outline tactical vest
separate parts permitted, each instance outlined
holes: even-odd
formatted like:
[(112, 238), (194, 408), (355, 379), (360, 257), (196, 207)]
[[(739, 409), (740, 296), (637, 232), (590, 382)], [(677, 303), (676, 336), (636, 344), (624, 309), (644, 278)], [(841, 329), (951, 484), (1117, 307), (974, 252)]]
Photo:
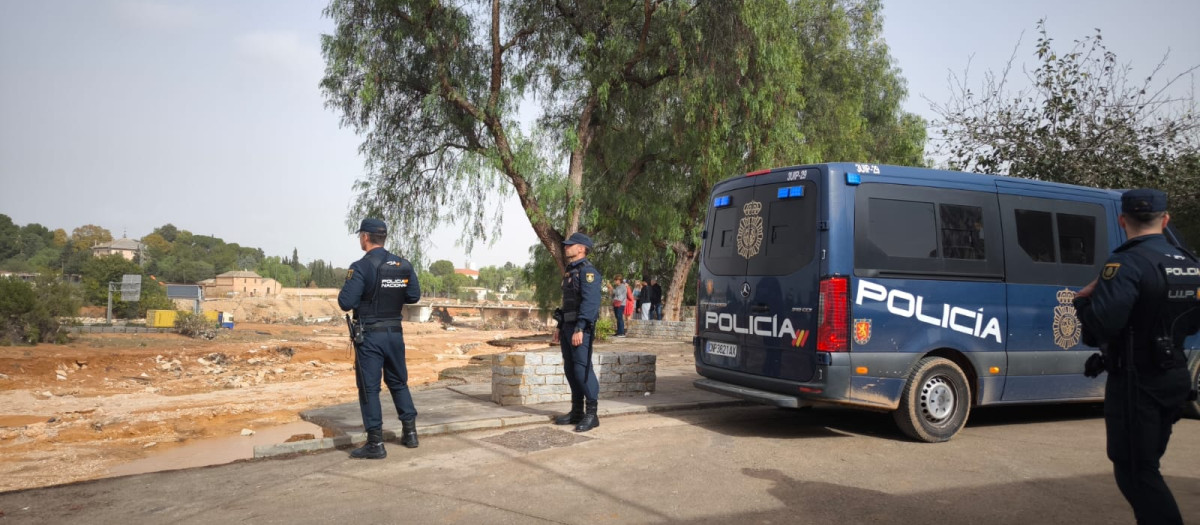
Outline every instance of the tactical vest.
[(375, 282), (367, 284), (372, 288), (363, 299), (358, 309), (358, 318), (365, 322), (369, 322), (401, 319), (406, 297), (407, 287), (412, 273), (405, 268), (402, 260), (384, 251), (381, 259), (375, 263)]
[(1186, 357), (1182, 350), (1184, 339), (1200, 331), (1200, 263), (1190, 256), (1158, 254), (1157, 263), (1162, 272), (1166, 285), (1165, 305), (1160, 317), (1161, 323), (1155, 341), (1155, 364), (1165, 369), (1186, 365)]
[(582, 284), (581, 280), (582, 270), (586, 264), (580, 264), (568, 269), (562, 281), (563, 304), (562, 309), (564, 316), (564, 322), (573, 323), (577, 320), (582, 301)]

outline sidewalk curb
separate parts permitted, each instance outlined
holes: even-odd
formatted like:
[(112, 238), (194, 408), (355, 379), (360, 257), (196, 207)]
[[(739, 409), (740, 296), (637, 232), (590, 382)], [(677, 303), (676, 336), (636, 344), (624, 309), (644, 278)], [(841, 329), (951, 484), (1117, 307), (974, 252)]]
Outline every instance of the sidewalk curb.
[[(513, 417), (497, 417), (475, 420), (436, 424), (419, 427), (420, 436), (430, 436), (478, 430), (524, 426), (551, 422), (551, 417), (543, 415), (528, 415)], [(332, 438), (324, 438), (269, 445), (255, 445), (253, 459), (268, 458), (306, 452), (334, 449), (366, 441), (367, 436), (365, 432), (356, 432)], [(610, 417), (649, 413), (658, 413), (694, 409), (707, 409), (753, 405), (749, 401), (734, 399), (726, 401), (708, 401), (686, 402), (647, 406), (643, 405), (628, 406), (614, 409), (600, 409), (599, 416)], [(385, 441), (395, 441), (399, 438), (393, 431), (383, 430)]]

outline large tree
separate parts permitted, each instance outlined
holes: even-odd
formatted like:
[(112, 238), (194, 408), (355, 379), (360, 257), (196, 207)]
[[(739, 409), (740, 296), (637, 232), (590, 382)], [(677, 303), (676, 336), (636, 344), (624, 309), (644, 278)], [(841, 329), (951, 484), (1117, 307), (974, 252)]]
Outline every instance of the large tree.
[[(562, 269), (565, 264), (560, 242), (582, 223), (584, 163), (598, 125), (595, 118), (613, 92), (655, 84), (676, 72), (659, 60), (675, 36), (670, 28), (695, 8), (691, 3), (654, 0), (631, 2), (532, 0), (492, 1), (482, 10), (477, 3), (428, 0), (333, 0), (325, 12), (336, 23), (336, 32), (322, 39), (327, 73), (321, 84), (329, 105), (343, 113), (342, 122), (364, 136), (361, 151), (367, 159), (368, 175), (354, 186), (359, 193), (353, 215), (382, 214), (399, 233), (392, 241), (418, 250), (421, 238), (445, 221), (461, 222), (467, 247), (500, 231), (498, 197), (514, 190), (538, 238)], [(526, 98), (542, 101), (542, 111), (534, 129), (524, 130), (516, 112)], [(554, 165), (566, 159), (566, 173)]]
[(1039, 21), (1034, 53), (1038, 61), (1027, 87), (1013, 88), (1013, 59), (999, 72), (987, 71), (979, 88), (971, 88), (967, 75), (950, 77), (955, 89), (949, 101), (933, 106), (941, 118), (935, 124), (942, 143), (938, 146), (953, 168), (1107, 188), (1156, 187), (1170, 192), (1172, 213), (1193, 244), (1200, 241), (1200, 115), (1194, 98), (1179, 84), (1198, 68), (1193, 66), (1176, 76), (1160, 80), (1166, 59), (1151, 68), (1145, 77), (1130, 78), (1133, 66), (1119, 62), (1116, 54), (1105, 47), (1100, 33), (1074, 41), (1067, 49), (1057, 46), (1046, 30), (1044, 21)]

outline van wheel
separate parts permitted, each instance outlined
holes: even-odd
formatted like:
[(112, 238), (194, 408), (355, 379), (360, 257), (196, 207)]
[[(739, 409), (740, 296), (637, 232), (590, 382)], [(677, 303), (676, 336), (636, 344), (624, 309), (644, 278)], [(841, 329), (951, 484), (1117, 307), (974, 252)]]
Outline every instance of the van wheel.
[(920, 360), (911, 373), (901, 397), (899, 408), (892, 414), (901, 431), (911, 438), (930, 443), (947, 441), (963, 427), (969, 414), (971, 396), (966, 376), (958, 366), (947, 358), (927, 357)]
[[(1194, 419), (1200, 419), (1200, 399), (1193, 399), (1185, 403), (1184, 412), (1187, 417)], [(1200, 358), (1192, 365), (1191, 376), (1192, 380), (1191, 382), (1193, 391), (1200, 392)]]

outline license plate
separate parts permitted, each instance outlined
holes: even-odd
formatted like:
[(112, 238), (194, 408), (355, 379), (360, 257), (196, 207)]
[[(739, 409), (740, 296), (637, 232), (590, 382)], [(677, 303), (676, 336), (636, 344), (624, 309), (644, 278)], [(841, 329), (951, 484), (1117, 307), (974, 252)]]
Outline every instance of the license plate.
[(736, 357), (737, 351), (737, 346), (733, 344), (710, 341), (706, 343), (706, 352), (709, 354), (732, 358)]

